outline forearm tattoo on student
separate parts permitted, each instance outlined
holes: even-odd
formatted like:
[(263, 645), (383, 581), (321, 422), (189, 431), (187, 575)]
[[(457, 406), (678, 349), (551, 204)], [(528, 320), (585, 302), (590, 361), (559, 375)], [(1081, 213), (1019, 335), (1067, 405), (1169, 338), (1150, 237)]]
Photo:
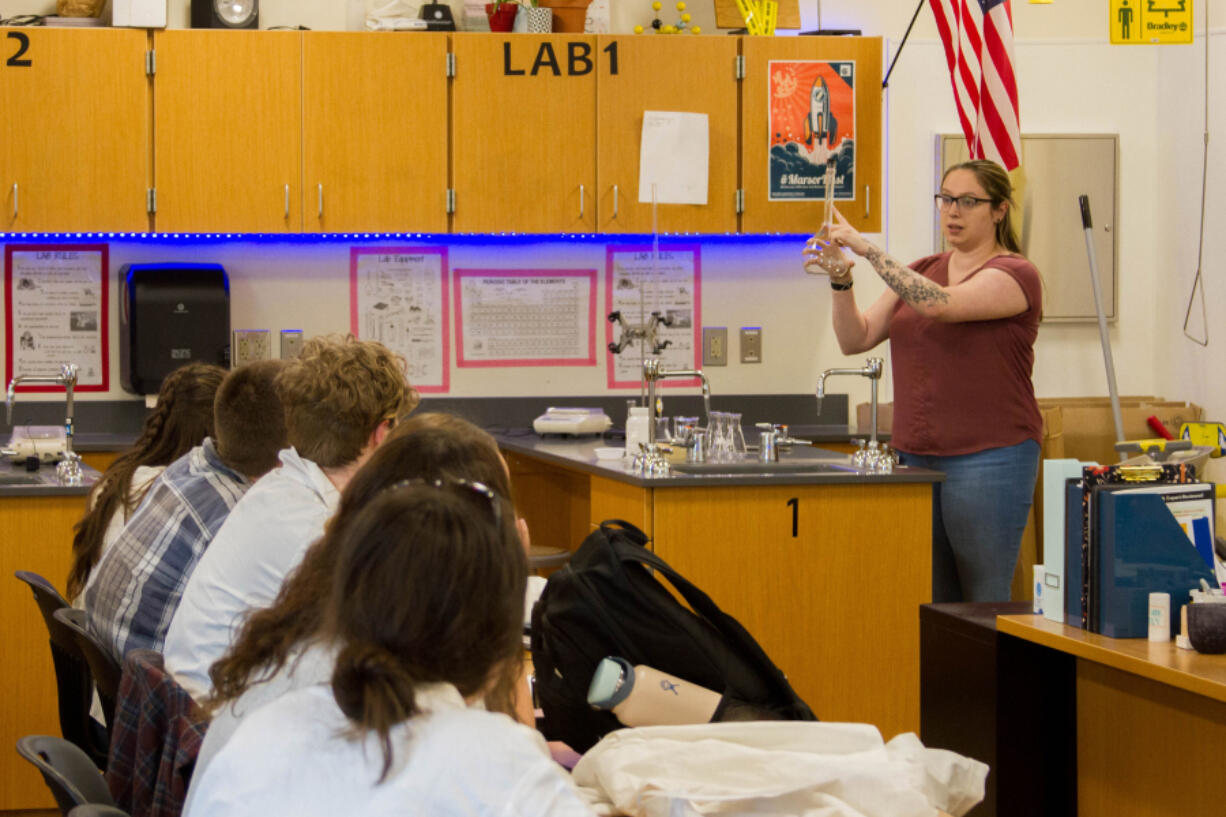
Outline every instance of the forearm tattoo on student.
[(872, 247), (864, 257), (870, 262), (890, 288), (896, 292), (907, 304), (914, 306), (923, 304), (948, 303), (948, 293), (931, 281), (900, 265), (878, 248)]

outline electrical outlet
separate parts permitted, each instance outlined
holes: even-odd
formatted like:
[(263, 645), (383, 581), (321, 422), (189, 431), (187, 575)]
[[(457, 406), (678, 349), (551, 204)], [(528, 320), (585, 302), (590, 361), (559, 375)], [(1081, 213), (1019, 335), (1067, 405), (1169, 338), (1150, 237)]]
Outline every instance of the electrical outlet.
[(703, 343), (702, 365), (706, 367), (727, 365), (727, 327), (704, 327), (702, 335)]
[(740, 357), (741, 363), (762, 363), (762, 327), (741, 327), (740, 332)]
[(271, 331), (266, 329), (233, 330), (231, 363), (233, 369), (248, 363), (271, 358)]
[(279, 350), (281, 360), (289, 360), (297, 358), (301, 353), (304, 340), (302, 330), (281, 329), (280, 333)]

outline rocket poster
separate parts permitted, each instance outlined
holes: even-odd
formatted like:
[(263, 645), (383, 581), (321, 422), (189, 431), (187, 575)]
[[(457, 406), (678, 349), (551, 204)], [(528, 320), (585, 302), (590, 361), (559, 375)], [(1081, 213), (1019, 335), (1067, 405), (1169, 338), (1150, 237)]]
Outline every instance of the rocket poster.
[(827, 163), (833, 161), (837, 170), (834, 200), (854, 199), (855, 135), (855, 61), (770, 61), (768, 67), (769, 97), (769, 201), (823, 200), (826, 195), (824, 177)]

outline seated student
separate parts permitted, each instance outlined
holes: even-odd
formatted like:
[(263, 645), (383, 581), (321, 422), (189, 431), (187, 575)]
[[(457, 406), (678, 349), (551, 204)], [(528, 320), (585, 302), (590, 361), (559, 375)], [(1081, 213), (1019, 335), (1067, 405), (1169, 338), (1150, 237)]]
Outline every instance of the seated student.
[(504, 714), (479, 708), (477, 701), (512, 698), (521, 660), (522, 607), (527, 565), (508, 503), (480, 484), (442, 480), (435, 484), (411, 481), (390, 486), (370, 501), (338, 535), (338, 556), (322, 628), (323, 643), (337, 655), (330, 681), (289, 692), (251, 715), (195, 782), (184, 817), (310, 815), (591, 815), (567, 775), (551, 760), (541, 736)]
[(143, 498), (149, 486), (164, 469), (214, 433), (214, 397), (227, 372), (219, 366), (193, 362), (172, 372), (164, 380), (158, 392), (156, 406), (146, 419), (140, 436), (133, 447), (115, 460), (90, 491), (87, 512), (74, 528), (71, 568), (67, 578), (67, 596), (79, 607), (81, 594), (94, 567), (116, 538)]
[(210, 670), (214, 691), (210, 704), (214, 717), (197, 758), (196, 775), (205, 768), (246, 716), (290, 690), (326, 682), (333, 674), (335, 654), (322, 639), (321, 626), (336, 569), (341, 534), (365, 505), (388, 486), (406, 479), (465, 479), (485, 484), (500, 496), (510, 496), (506, 465), (492, 437), (466, 420), (446, 414), (425, 414), (413, 416), (397, 427), (343, 491), (337, 513), (328, 524), (326, 533), (307, 553), (301, 565), (289, 576), (272, 606), (249, 614), (232, 647)]
[(286, 440), (284, 416), (275, 391), (275, 380), (284, 365), (282, 361), (261, 361), (231, 371), (217, 391), (214, 408), (216, 438), (209, 438), (167, 467), (92, 574), (84, 593), (87, 625), (107, 646), (118, 661), (132, 648), (161, 650), (170, 621), (191, 574), (230, 512), (250, 486), (277, 464), (277, 453)]
[(404, 377), (405, 362), (379, 343), (334, 336), (313, 338), (306, 343), (299, 358), (287, 363), (277, 380), (277, 391), (285, 410), (289, 447), (280, 453), (281, 464), (240, 500), (190, 578), (168, 632), (164, 649), (166, 667), (198, 701), (209, 692), (208, 668), (231, 645), (240, 617), (249, 610), (266, 606), (275, 598), (286, 575), (298, 565), (306, 549), (322, 535), (325, 523), (335, 510), (340, 492), (404, 414), (416, 406), (417, 396)]

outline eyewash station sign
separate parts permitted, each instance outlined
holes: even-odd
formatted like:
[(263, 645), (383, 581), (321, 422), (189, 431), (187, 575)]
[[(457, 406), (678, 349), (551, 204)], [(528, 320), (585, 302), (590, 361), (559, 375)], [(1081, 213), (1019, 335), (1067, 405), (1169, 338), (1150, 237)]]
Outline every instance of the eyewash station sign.
[(1110, 0), (1110, 15), (1109, 24), (1112, 44), (1189, 44), (1193, 42), (1193, 0)]

